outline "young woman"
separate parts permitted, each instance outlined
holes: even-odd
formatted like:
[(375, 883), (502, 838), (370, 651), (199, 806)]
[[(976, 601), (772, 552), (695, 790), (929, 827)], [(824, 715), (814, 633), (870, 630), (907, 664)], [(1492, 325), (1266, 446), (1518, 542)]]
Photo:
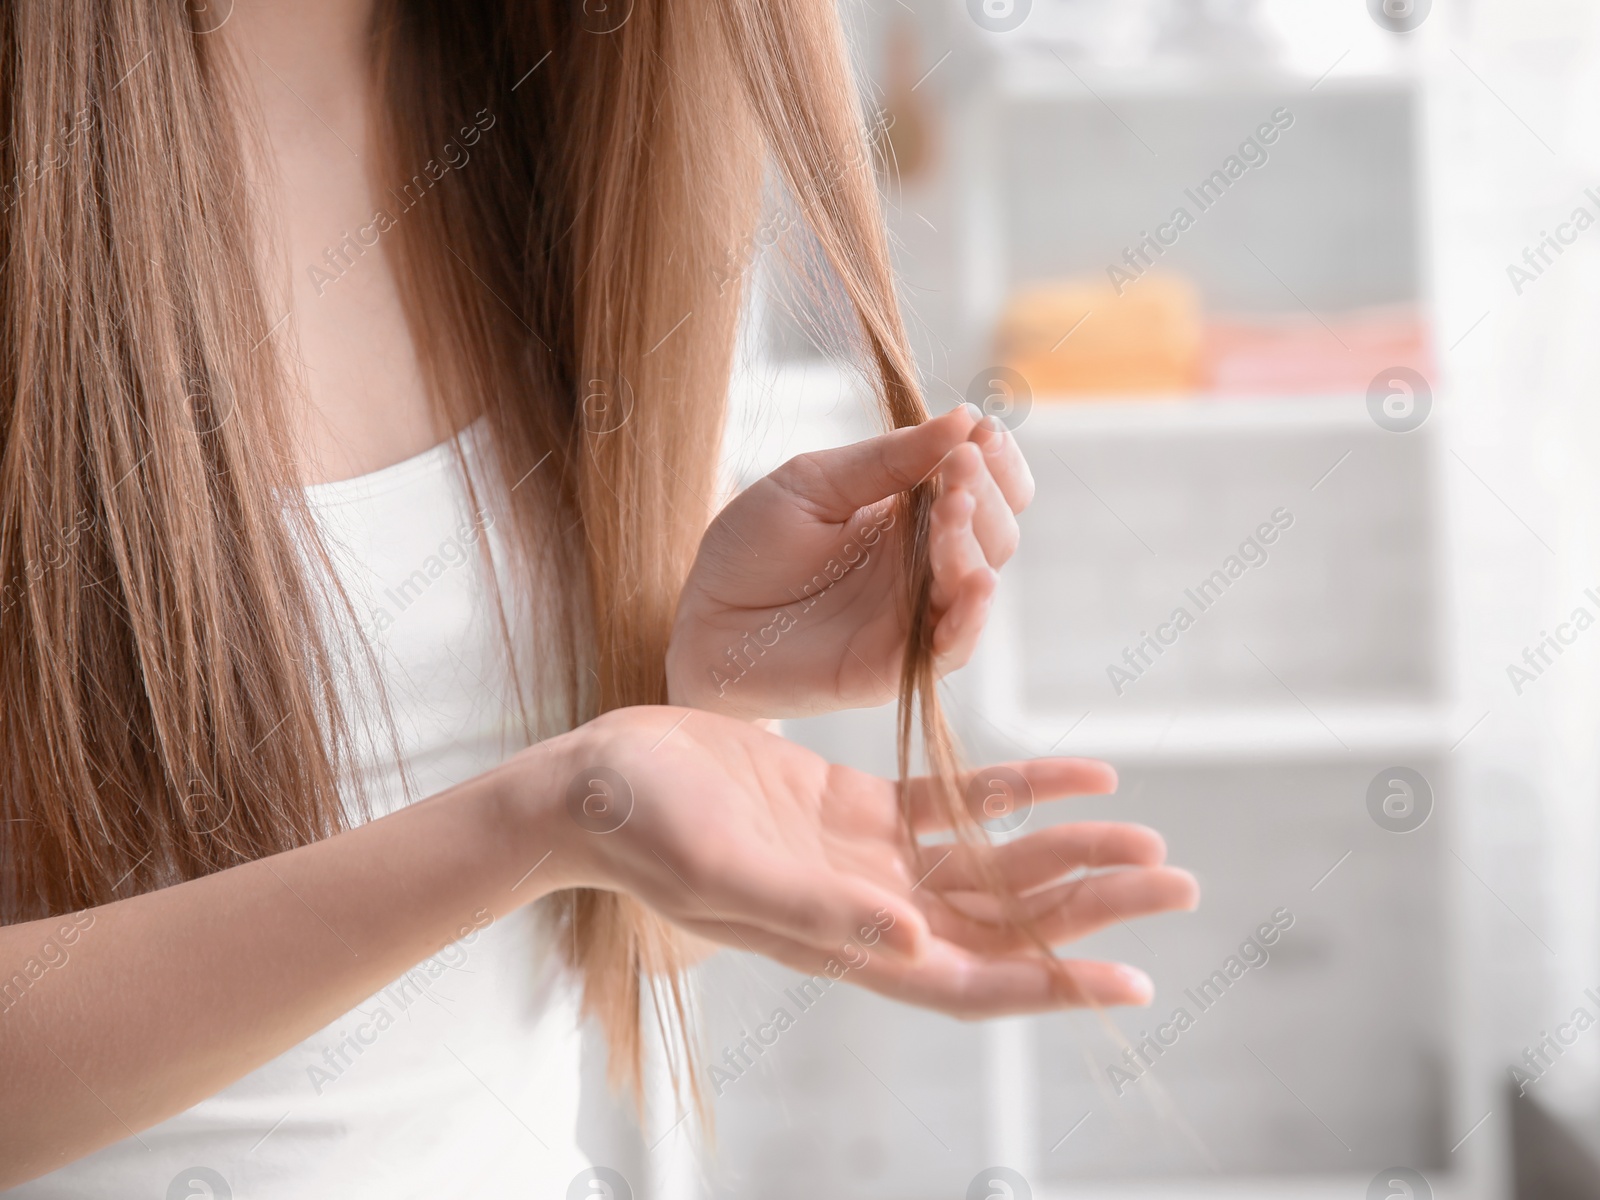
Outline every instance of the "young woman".
[[(18, 0), (0, 7), (0, 437), (0, 1185), (23, 1197), (564, 1195), (576, 1172), (577, 996), (606, 1031), (618, 1081), (637, 1080), (640, 1001), (678, 1022), (685, 933), (965, 1017), (1149, 1001), (1149, 980), (1114, 963), (1051, 964), (1034, 946), (1065, 943), (1120, 917), (1193, 907), (1197, 891), (1151, 830), (1118, 824), (1053, 825), (994, 850), (964, 837), (930, 855), (916, 839), (981, 818), (988, 774), (959, 811), (941, 777), (898, 784), (832, 765), (761, 727), (758, 719), (880, 703), (967, 660), (1032, 486), (1012, 436), (964, 410), (921, 423), (832, 0), (584, 0)], [(740, 288), (767, 162), (776, 162), (848, 301), (894, 433), (792, 462), (711, 516), (717, 449)], [(1112, 789), (1103, 764), (1052, 758), (1009, 767), (1037, 800)], [(1118, 867), (1086, 895), (1068, 877), (1081, 867)]]

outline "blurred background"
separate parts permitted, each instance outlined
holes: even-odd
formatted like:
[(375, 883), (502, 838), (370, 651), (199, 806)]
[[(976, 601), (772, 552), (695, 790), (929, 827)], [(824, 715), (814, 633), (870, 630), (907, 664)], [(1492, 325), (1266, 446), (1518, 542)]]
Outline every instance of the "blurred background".
[[(979, 660), (949, 681), (950, 708), (972, 761), (1055, 752), (1106, 757), (1122, 772), (1119, 796), (1002, 813), (996, 832), (1109, 815), (1154, 824), (1205, 889), (1200, 912), (1111, 927), (1075, 952), (1132, 961), (1157, 981), (1152, 1008), (1109, 1015), (1117, 1033), (1091, 1013), (962, 1025), (839, 986), (808, 1002), (796, 976), (753, 958), (723, 953), (702, 969), (709, 1058), (741, 1065), (715, 1080), (718, 1137), (708, 1165), (666, 1095), (640, 1131), (595, 1097), (589, 1147), (653, 1197), (897, 1198), (1600, 1196), (1600, 886), (1600, 630), (1600, 290), (1600, 51), (1593, 3), (1564, 0), (843, 0), (868, 109), (876, 114), (887, 209), (919, 364), (935, 408), (972, 400), (1016, 431), (1040, 485)], [(729, 445), (730, 483), (752, 480), (792, 454), (873, 433), (859, 380), (828, 348), (828, 316), (795, 299), (782, 254), (761, 254)], [(889, 710), (791, 724), (786, 732), (838, 761), (893, 773)], [(793, 1023), (756, 1054), (745, 1041), (783, 1008)]]

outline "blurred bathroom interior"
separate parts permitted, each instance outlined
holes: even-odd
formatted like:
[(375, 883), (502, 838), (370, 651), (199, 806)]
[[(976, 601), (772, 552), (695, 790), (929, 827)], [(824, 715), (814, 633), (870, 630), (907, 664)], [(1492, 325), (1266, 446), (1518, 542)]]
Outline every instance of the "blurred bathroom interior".
[[(998, 813), (993, 831), (1111, 815), (1156, 826), (1205, 890), (1200, 911), (1111, 927), (1072, 952), (1133, 962), (1157, 981), (1151, 1008), (961, 1024), (725, 952), (701, 969), (716, 1146), (705, 1159), (664, 1089), (641, 1130), (595, 1091), (587, 1139), (658, 1196), (932, 1200), (937, 1197), (1536, 1197), (1600, 1196), (1600, 631), (1600, 373), (1600, 8), (1571, 0), (842, 0), (872, 130), (911, 335), (932, 407), (974, 402), (1015, 430), (1039, 484), (979, 658), (947, 682), (950, 709), (973, 762), (1052, 753), (1107, 758), (1122, 774), (1118, 795)], [(757, 271), (725, 454), (732, 488), (796, 453), (872, 433), (859, 374), (835, 352), (826, 298), (795, 284), (781, 197), (749, 252)], [(787, 734), (851, 765), (893, 774), (893, 711), (791, 722)]]

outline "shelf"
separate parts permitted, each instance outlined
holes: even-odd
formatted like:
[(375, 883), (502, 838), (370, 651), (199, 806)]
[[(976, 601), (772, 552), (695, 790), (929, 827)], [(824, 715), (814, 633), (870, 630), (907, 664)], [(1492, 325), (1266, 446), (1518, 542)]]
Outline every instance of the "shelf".
[(1326, 395), (1289, 397), (1265, 396), (1238, 397), (1203, 395), (1095, 397), (1036, 395), (1018, 431), (1025, 438), (1029, 432), (1112, 433), (1190, 433), (1301, 429), (1342, 429), (1379, 432), (1367, 409), (1365, 394), (1339, 393)]
[[(1142, 1180), (1127, 1182), (1074, 1181), (1067, 1190), (1034, 1187), (1034, 1200), (1134, 1200), (1351, 1200), (1365, 1196), (1373, 1177), (1371, 1173), (1320, 1176), (1252, 1176), (1198, 1179), (1189, 1177), (1164, 1181)], [(1451, 1177), (1429, 1171), (1427, 1176), (1433, 1188), (1433, 1200), (1452, 1200), (1464, 1193)]]
[(1036, 43), (994, 56), (993, 84), (995, 97), (1004, 102), (1081, 102), (1100, 106), (1106, 97), (1189, 100), (1199, 96), (1286, 96), (1307, 94), (1315, 83), (1318, 98), (1393, 92), (1415, 88), (1418, 79), (1410, 70), (1378, 71), (1331, 75), (1319, 82), (1315, 76), (1281, 70), (1219, 72), (1177, 63), (1128, 68), (1099, 67), (1077, 62), (1065, 56), (1070, 70), (1048, 45)]
[[(1040, 393), (1036, 395), (1019, 431), (1110, 432), (1194, 432), (1300, 428), (1377, 430), (1367, 409), (1365, 393), (1339, 392), (1293, 395), (1204, 393), (1101, 395)], [(734, 403), (762, 407), (774, 404), (813, 420), (829, 420), (841, 415), (859, 424), (870, 402), (860, 373), (843, 363), (825, 359), (764, 362), (745, 368), (735, 380)]]
[(1430, 755), (1445, 752), (1467, 728), (1453, 729), (1447, 709), (1425, 705), (1323, 705), (1313, 701), (1311, 711), (1301, 707), (1221, 708), (1180, 712), (1119, 713), (1109, 710), (1049, 713), (1007, 714), (990, 704), (982, 707), (987, 716), (973, 732), (980, 740), (995, 736), (1028, 755), (1063, 755), (1097, 757), (1127, 763), (1285, 761)]

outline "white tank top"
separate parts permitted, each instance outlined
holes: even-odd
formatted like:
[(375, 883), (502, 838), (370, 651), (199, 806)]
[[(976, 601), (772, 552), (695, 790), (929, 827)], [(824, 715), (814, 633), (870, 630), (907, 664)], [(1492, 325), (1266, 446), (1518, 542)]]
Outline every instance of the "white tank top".
[[(587, 1163), (576, 1144), (580, 1067), (575, 984), (555, 950), (548, 912), (535, 904), (478, 928), (297, 1046), (205, 1101), (150, 1129), (4, 1194), (10, 1200), (443, 1200), (488, 1197), (561, 1197)], [(484, 536), (497, 563), (504, 560), (492, 517), (474, 514), (447, 442), (406, 461), (359, 478), (306, 489), (315, 518), (373, 649), (403, 760), (396, 763), (393, 736), (369, 721), (357, 756), (374, 817), (444, 789), (492, 767), (527, 742), (511, 706), (511, 674), (478, 542)], [(350, 699), (370, 710), (371, 668), (352, 661)], [(482, 451), (476, 426), (460, 439), (469, 458)]]

